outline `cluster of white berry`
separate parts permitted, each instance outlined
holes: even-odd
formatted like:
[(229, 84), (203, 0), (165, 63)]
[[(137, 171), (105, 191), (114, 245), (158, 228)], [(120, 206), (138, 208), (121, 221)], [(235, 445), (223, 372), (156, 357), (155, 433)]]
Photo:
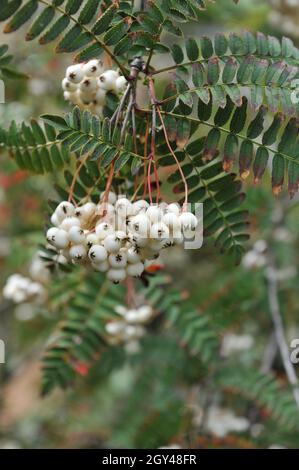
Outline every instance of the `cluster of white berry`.
[(120, 305), (115, 307), (115, 312), (122, 318), (110, 321), (106, 325), (106, 330), (109, 336), (108, 341), (113, 345), (123, 344), (127, 352), (132, 353), (137, 352), (139, 348), (139, 340), (143, 337), (146, 332), (145, 325), (153, 318), (154, 314), (152, 307), (148, 305), (144, 305), (134, 309), (129, 309), (122, 305)]
[(151, 205), (145, 200), (140, 200), (133, 202), (122, 196), (117, 197), (112, 191), (107, 194), (102, 194), (98, 203), (89, 202), (77, 207), (67, 201), (60, 203), (51, 217), (51, 222), (54, 226), (47, 231), (47, 241), (58, 250), (71, 263), (89, 265), (97, 271), (107, 272), (107, 278), (116, 283), (122, 281), (128, 276), (138, 277), (157, 259), (161, 250), (175, 244), (183, 244), (185, 237), (189, 238), (194, 232), (198, 222), (196, 217), (192, 213), (184, 211), (176, 203), (168, 204)]
[(3, 289), (3, 296), (7, 299), (11, 300), (15, 303), (32, 302), (40, 305), (44, 302), (47, 296), (46, 284), (50, 281), (50, 272), (37, 254), (30, 265), (29, 272), (30, 277), (26, 277), (20, 274), (14, 274), (9, 276)]
[(267, 244), (265, 240), (257, 240), (254, 244), (252, 249), (250, 250), (243, 256), (242, 263), (245, 269), (250, 270), (259, 269), (257, 268), (262, 268), (266, 265), (267, 257), (266, 253), (267, 249)]
[(87, 62), (69, 66), (66, 71), (66, 75), (62, 82), (62, 87), (64, 91), (64, 99), (83, 109), (87, 109), (98, 116), (102, 116), (102, 111), (106, 101), (106, 94), (110, 91), (116, 94), (122, 93), (127, 85), (127, 82), (124, 76), (120, 76), (118, 71), (112, 70), (104, 70), (103, 64), (100, 60), (94, 59)]

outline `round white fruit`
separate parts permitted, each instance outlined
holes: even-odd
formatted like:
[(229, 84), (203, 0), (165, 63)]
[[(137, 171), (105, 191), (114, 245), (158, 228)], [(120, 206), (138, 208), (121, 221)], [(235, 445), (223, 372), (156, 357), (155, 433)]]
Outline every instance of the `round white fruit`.
[(83, 229), (79, 226), (72, 226), (69, 231), (69, 241), (75, 244), (83, 244), (86, 240), (86, 238)]
[(69, 217), (74, 215), (75, 213), (75, 208), (73, 204), (67, 201), (62, 201), (57, 207), (55, 211), (55, 212), (60, 219), (62, 220), (66, 217)]
[(158, 222), (161, 222), (163, 215), (163, 213), (160, 207), (156, 205), (152, 205), (147, 209), (146, 213), (147, 217), (148, 217), (152, 224), (154, 224)]
[(148, 236), (150, 229), (150, 222), (146, 214), (139, 214), (135, 216), (130, 220), (130, 227), (133, 232), (141, 236)]
[(107, 216), (108, 218), (114, 216), (115, 212), (114, 206), (108, 202), (105, 202), (103, 201), (99, 203), (97, 207), (97, 213), (102, 217)]
[(132, 205), (132, 211), (133, 215), (137, 215), (140, 213), (146, 212), (149, 206), (149, 203), (145, 200), (137, 200), (139, 201), (135, 201)]
[(80, 83), (79, 88), (83, 93), (88, 92), (86, 93), (95, 92), (97, 89), (97, 79), (92, 77), (87, 77), (89, 78), (84, 78), (84, 80)]
[(59, 249), (63, 249), (67, 247), (69, 243), (68, 234), (65, 230), (61, 229), (58, 229), (58, 232), (56, 233), (54, 241), (52, 243), (55, 247)]
[(112, 335), (117, 335), (123, 331), (125, 329), (126, 325), (124, 321), (113, 321), (115, 322), (110, 322), (105, 325), (105, 328), (108, 333)]
[(94, 104), (97, 106), (104, 106), (106, 101), (106, 91), (98, 88), (94, 97)]
[(84, 245), (80, 244), (79, 244), (71, 247), (69, 251), (70, 257), (74, 260), (79, 261), (86, 258), (87, 252), (87, 251)]
[(164, 223), (160, 222), (153, 224), (151, 228), (150, 233), (151, 238), (158, 240), (164, 239), (169, 237), (169, 228)]
[(135, 309), (131, 309), (129, 310), (128, 310), (125, 316), (126, 321), (129, 323), (134, 323), (138, 322), (138, 311)]
[(127, 217), (131, 215), (132, 215), (132, 203), (126, 198), (118, 198), (115, 204), (115, 209), (118, 214), (123, 217)]
[(139, 235), (135, 234), (130, 234), (129, 236), (130, 242), (135, 246), (133, 247), (143, 248), (147, 246), (150, 241), (151, 240), (147, 237), (143, 237)]
[(56, 213), (54, 212), (51, 217), (50, 220), (52, 225), (56, 226), (57, 227), (59, 226), (61, 221)]
[(97, 207), (95, 203), (91, 202), (86, 202), (81, 208), (82, 213), (82, 217), (85, 219), (89, 219), (90, 218), (95, 214)]
[(128, 276), (139, 277), (143, 273), (144, 269), (144, 264), (140, 262), (138, 263), (132, 264), (128, 264), (127, 268), (126, 268)]
[(109, 263), (112, 268), (117, 268), (117, 269), (121, 268), (125, 268), (127, 264), (127, 256), (125, 252), (120, 252), (118, 253), (113, 253), (109, 255), (108, 259)]
[(139, 263), (141, 259), (139, 253), (138, 249), (134, 247), (130, 247), (127, 251), (127, 257), (128, 263), (133, 264)]
[(107, 91), (111, 91), (115, 90), (116, 82), (117, 77), (118, 79), (118, 72), (117, 72), (113, 70), (107, 70), (99, 76), (98, 81), (98, 87)]
[(115, 83), (115, 89), (116, 93), (120, 93), (124, 91), (126, 87), (128, 82), (124, 76), (120, 76), (116, 78)]
[(79, 83), (83, 80), (84, 76), (83, 68), (81, 64), (76, 64), (68, 67), (66, 71), (66, 77), (70, 82), (75, 83)]
[(97, 271), (102, 272), (106, 272), (108, 271), (110, 267), (108, 262), (106, 259), (105, 261), (98, 263), (91, 263), (93, 268)]
[(67, 78), (65, 77), (62, 81), (62, 89), (65, 91), (73, 92), (77, 90), (77, 84), (76, 84), (72, 82)]
[(100, 61), (96, 59), (94, 59), (87, 62), (87, 63), (83, 65), (83, 73), (88, 77), (98, 77), (103, 71), (103, 63)]
[(48, 242), (52, 244), (55, 240), (55, 238), (59, 231), (59, 229), (55, 227), (50, 227), (52, 228), (48, 229), (46, 236)]
[(121, 246), (121, 242), (119, 238), (114, 234), (110, 234), (112, 235), (108, 235), (104, 240), (104, 246), (106, 250), (110, 253), (116, 253), (120, 250)]
[(107, 275), (108, 279), (115, 283), (118, 283), (122, 281), (126, 278), (126, 273), (125, 269), (114, 269), (112, 268), (108, 270)]
[(192, 230), (195, 229), (198, 223), (198, 221), (194, 214), (193, 214), (189, 212), (184, 212), (180, 214), (179, 219), (183, 230), (190, 229)]
[(163, 222), (172, 232), (177, 233), (181, 233), (181, 224), (179, 219), (177, 215), (172, 212), (167, 212), (163, 217)]
[(180, 210), (179, 205), (175, 203), (172, 203), (167, 206), (167, 212), (173, 213), (178, 216), (179, 216), (180, 212)]
[(145, 331), (144, 328), (138, 325), (127, 325), (124, 332), (124, 336), (126, 340), (130, 340), (136, 338), (140, 338), (144, 335)]
[(117, 305), (114, 309), (116, 313), (122, 316), (125, 316), (128, 310), (125, 306), (121, 305)]
[(80, 220), (76, 217), (66, 217), (62, 222), (60, 227), (64, 230), (68, 231), (74, 226), (80, 226)]
[(87, 90), (87, 89), (83, 91), (84, 90), (79, 89), (77, 93), (78, 93), (78, 99), (81, 106), (82, 106), (82, 104), (86, 106), (84, 107), (87, 107), (92, 104), (94, 97), (94, 93), (96, 93), (92, 90)]
[(145, 322), (150, 319), (153, 313), (152, 308), (148, 305), (144, 305), (138, 308), (138, 321), (142, 323)]
[(99, 244), (99, 237), (95, 234), (97, 233), (89, 233), (88, 235), (87, 233), (86, 240), (87, 246), (90, 247), (96, 244)]
[[(110, 204), (114, 205), (117, 199), (117, 198), (114, 192), (110, 191), (109, 190), (107, 197), (107, 202)], [(102, 202), (105, 196), (105, 192), (102, 192), (100, 195), (100, 199)]]
[(106, 222), (101, 222), (96, 226), (95, 230), (97, 237), (101, 240), (105, 239), (108, 235), (112, 235), (114, 232), (114, 231), (111, 225)]
[(107, 252), (107, 251), (102, 245), (98, 245), (94, 244), (90, 249), (88, 255), (90, 259), (93, 263), (98, 263), (102, 262), (106, 260), (108, 255)]

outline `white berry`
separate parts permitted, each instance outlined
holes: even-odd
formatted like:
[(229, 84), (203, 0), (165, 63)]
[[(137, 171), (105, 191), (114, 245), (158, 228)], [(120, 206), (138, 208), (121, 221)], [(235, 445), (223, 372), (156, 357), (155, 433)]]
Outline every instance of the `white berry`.
[(94, 59), (87, 62), (87, 63), (83, 65), (83, 73), (88, 77), (98, 77), (103, 71), (103, 63), (100, 61), (96, 59)]
[(59, 231), (59, 229), (55, 227), (51, 227), (47, 232), (46, 237), (48, 242), (52, 244), (55, 240), (55, 238), (57, 234)]
[(94, 97), (94, 104), (97, 106), (104, 106), (104, 105), (106, 101), (106, 91), (102, 89), (97, 89), (96, 93)]
[[(109, 191), (107, 195), (107, 202), (110, 204), (114, 205), (117, 199), (117, 198), (114, 192), (110, 191)], [(105, 196), (105, 192), (102, 192), (100, 195), (100, 199), (102, 202)]]
[(117, 77), (118, 79), (118, 74), (116, 71), (112, 70), (107, 70), (99, 76), (98, 81), (98, 87), (108, 91), (112, 91), (115, 90), (116, 82)]
[(77, 83), (81, 82), (84, 76), (83, 68), (81, 64), (76, 64), (68, 67), (66, 71), (66, 75), (67, 79), (73, 83)]
[(126, 278), (126, 273), (125, 269), (113, 269), (113, 268), (108, 270), (107, 275), (108, 279), (114, 282), (114, 283), (118, 283), (122, 281)]
[(130, 247), (127, 251), (127, 257), (128, 263), (135, 264), (139, 262), (140, 262), (141, 258), (140, 259), (139, 251), (138, 249), (134, 247)]
[(69, 101), (75, 105), (79, 105), (78, 106), (82, 105), (82, 102), (80, 96), (79, 90), (78, 89), (72, 92), (66, 91), (64, 93), (64, 99), (67, 101)]
[(126, 325), (124, 321), (112, 321), (114, 322), (110, 322), (105, 325), (105, 328), (108, 333), (112, 335), (116, 335), (122, 332), (124, 329)]
[(108, 262), (106, 259), (105, 261), (98, 263), (92, 263), (92, 267), (97, 271), (103, 272), (107, 272), (108, 271), (110, 267)]
[(52, 225), (56, 226), (57, 227), (59, 226), (61, 221), (56, 213), (54, 212), (51, 217), (50, 220)]
[(160, 207), (153, 205), (152, 205), (147, 209), (146, 214), (149, 219), (153, 224), (161, 221), (162, 219), (163, 213)]
[(90, 247), (94, 245), (99, 243), (99, 237), (95, 234), (97, 233), (89, 233), (88, 235), (87, 233), (86, 240), (87, 246)]
[(107, 251), (111, 253), (116, 253), (120, 250), (121, 246), (121, 242), (119, 238), (114, 234), (110, 234), (112, 235), (108, 235), (104, 240), (104, 246)]
[(90, 259), (93, 263), (98, 263), (102, 262), (106, 260), (108, 255), (107, 252), (107, 251), (102, 245), (98, 245), (94, 244), (90, 249), (88, 255)]
[(69, 231), (69, 239), (72, 243), (77, 244), (82, 244), (84, 243), (86, 238), (84, 232), (80, 226), (72, 226)]
[(126, 87), (128, 82), (124, 76), (120, 76), (116, 78), (115, 85), (115, 89), (116, 93), (120, 93), (124, 91)]
[(102, 201), (104, 202), (100, 202), (97, 207), (97, 212), (101, 217), (105, 216), (109, 217), (113, 217), (115, 212), (114, 206), (112, 204)]
[(183, 230), (189, 229), (194, 230), (196, 227), (198, 223), (198, 221), (194, 214), (193, 214), (189, 212), (184, 212), (180, 214), (179, 219)]
[(85, 219), (88, 219), (94, 215), (96, 211), (96, 204), (92, 202), (87, 202), (89, 203), (85, 203), (81, 208), (82, 213), (82, 217)]
[(65, 230), (59, 229), (55, 236), (53, 242), (51, 242), (55, 247), (59, 249), (63, 249), (67, 247), (69, 243), (68, 234)]
[(130, 227), (133, 231), (139, 235), (143, 236), (147, 236), (149, 233), (150, 223), (148, 217), (144, 214), (138, 214), (131, 219), (130, 223)]
[(80, 226), (80, 220), (76, 217), (66, 217), (62, 222), (60, 227), (64, 230), (68, 231), (74, 226)]
[(110, 254), (108, 259), (109, 261), (110, 266), (113, 268), (125, 268), (127, 264), (127, 256), (125, 252), (120, 252), (118, 253), (113, 254), (115, 253)]
[(179, 216), (180, 210), (179, 205), (175, 203), (172, 203), (167, 206), (167, 212), (169, 212), (173, 213), (178, 216)]
[(115, 204), (115, 209), (118, 214), (123, 217), (126, 217), (131, 215), (133, 211), (132, 204), (127, 198), (121, 198), (117, 200)]
[(75, 214), (75, 208), (73, 204), (67, 201), (62, 201), (57, 207), (55, 211), (55, 212), (57, 215), (61, 220), (65, 218), (65, 217), (72, 216)]
[(65, 91), (73, 92), (77, 90), (77, 84), (74, 83), (69, 80), (65, 77), (62, 81), (62, 89)]
[(135, 234), (130, 234), (129, 238), (132, 244), (137, 247), (139, 248), (143, 248), (148, 244), (150, 240), (149, 241), (148, 237), (143, 237), (139, 235)]
[(136, 215), (140, 213), (140, 212), (144, 212), (148, 209), (149, 205), (149, 203), (145, 200), (138, 200), (133, 203), (133, 209), (132, 211), (134, 215)]
[(144, 269), (144, 264), (140, 262), (138, 263), (132, 264), (128, 264), (126, 269), (129, 276), (138, 277), (143, 273)]
[(86, 78), (81, 82), (79, 87), (81, 91), (85, 93), (85, 92), (89, 93), (91, 92), (95, 92), (97, 88), (97, 79), (95, 78), (89, 77), (87, 78)]
[(151, 238), (158, 239), (158, 240), (161, 239), (168, 238), (169, 236), (169, 228), (164, 223), (160, 222), (161, 223), (156, 223), (152, 225), (150, 232), (150, 234)]
[(101, 222), (103, 223), (99, 223), (96, 227), (95, 230), (97, 237), (101, 240), (105, 239), (108, 235), (112, 235), (114, 231), (111, 225), (105, 222)]
[(69, 253), (71, 258), (76, 261), (79, 261), (85, 258), (86, 258), (87, 253), (86, 249), (84, 245), (78, 244), (80, 245), (75, 245), (70, 248)]
[(181, 223), (177, 215), (172, 212), (169, 212), (164, 215), (162, 220), (165, 225), (173, 232), (176, 234), (180, 234), (181, 232)]

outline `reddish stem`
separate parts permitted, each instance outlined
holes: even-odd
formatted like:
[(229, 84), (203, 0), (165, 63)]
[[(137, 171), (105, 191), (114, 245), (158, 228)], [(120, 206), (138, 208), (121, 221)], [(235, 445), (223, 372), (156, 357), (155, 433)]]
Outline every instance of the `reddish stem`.
[(186, 210), (188, 202), (188, 187), (186, 179), (179, 162), (170, 144), (162, 115), (162, 114), (158, 105), (156, 107), (162, 126), (166, 142), (169, 149), (177, 165), (179, 171), (181, 175), (184, 186), (185, 196), (183, 210)]

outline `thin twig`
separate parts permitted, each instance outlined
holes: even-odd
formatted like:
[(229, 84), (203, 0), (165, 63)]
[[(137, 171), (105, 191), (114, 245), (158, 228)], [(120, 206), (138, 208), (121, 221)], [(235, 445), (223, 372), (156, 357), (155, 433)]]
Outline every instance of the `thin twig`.
[(161, 111), (160, 110), (159, 106), (157, 106), (157, 110), (162, 126), (166, 142), (169, 149), (176, 163), (182, 179), (184, 186), (184, 190), (185, 194), (183, 210), (186, 210), (188, 202), (188, 187), (186, 179), (180, 164), (170, 144), (165, 126)]
[(86, 162), (90, 155), (91, 154), (87, 153), (78, 166), (73, 176), (73, 179), (70, 188), (68, 200), (71, 201), (72, 199), (75, 203), (73, 196), (74, 188), (79, 174), (81, 169)]
[(289, 355), (289, 351), (285, 335), (284, 328), (281, 315), (279, 302), (278, 295), (278, 290), (277, 275), (276, 270), (274, 265), (269, 266), (266, 274), (268, 285), (268, 292), (269, 308), (274, 327), (276, 339), (281, 356), (284, 367), (289, 383), (294, 387), (293, 392), (294, 398), (299, 410), (299, 385), (295, 370), (293, 365), (290, 360)]
[(273, 332), (270, 337), (266, 346), (262, 360), (260, 371), (261, 373), (265, 374), (270, 372), (278, 350), (277, 342), (275, 333)]
[(132, 85), (132, 90), (131, 95), (132, 93), (132, 99), (133, 103), (131, 111), (132, 125), (133, 134), (134, 150), (136, 154), (137, 152), (137, 144), (136, 125), (136, 118), (135, 114), (136, 100), (136, 84), (134, 81)]
[(126, 103), (127, 99), (129, 93), (131, 88), (131, 84), (128, 84), (128, 85), (125, 91), (117, 108), (112, 116), (110, 120), (110, 138), (111, 136), (111, 127), (114, 121), (115, 121), (115, 126), (117, 126), (122, 110)]
[(125, 117), (123, 121), (119, 143), (119, 145), (122, 145), (124, 139), (126, 128), (133, 106), (133, 98), (131, 93), (130, 99), (126, 113)]

